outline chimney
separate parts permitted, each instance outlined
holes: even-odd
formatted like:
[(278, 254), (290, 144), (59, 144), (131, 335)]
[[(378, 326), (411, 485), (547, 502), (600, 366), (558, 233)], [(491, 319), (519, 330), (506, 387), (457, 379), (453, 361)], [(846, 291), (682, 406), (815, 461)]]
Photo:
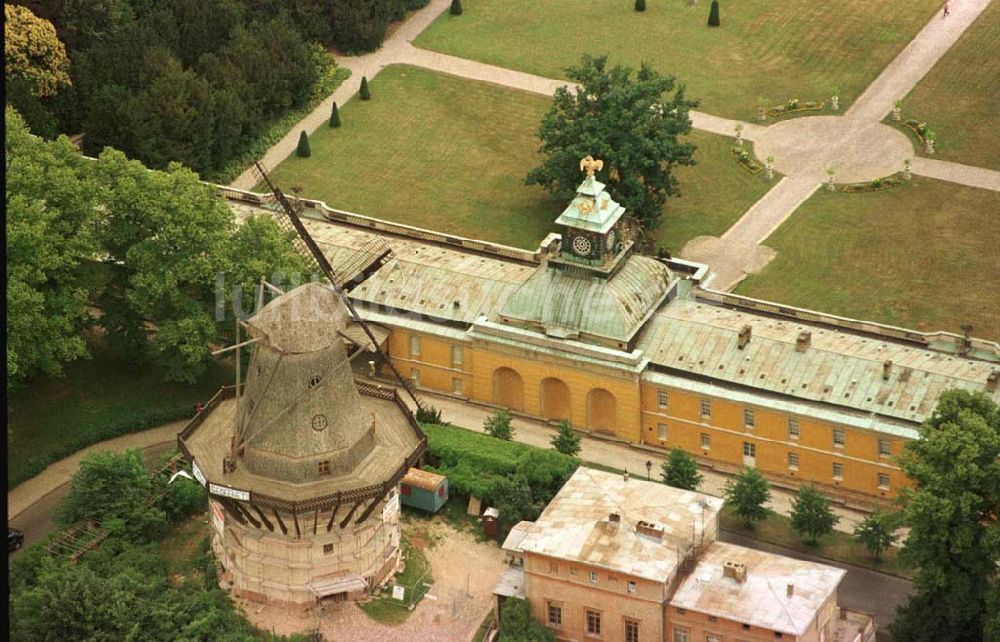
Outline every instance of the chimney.
[(752, 326), (748, 325), (744, 325), (741, 329), (739, 333), (738, 340), (738, 349), (743, 350), (750, 341), (752, 332)]
[(887, 380), (891, 377), (892, 367), (893, 364), (892, 360), (887, 360), (883, 362), (882, 379)]
[(988, 375), (986, 386), (986, 390), (990, 392), (996, 392), (1000, 386), (1000, 370), (994, 370)]
[(796, 352), (803, 352), (810, 346), (811, 342), (811, 332), (807, 331), (803, 331), (799, 333), (796, 342)]
[(787, 597), (792, 597), (794, 594), (794, 584), (790, 583), (788, 583), (786, 589), (786, 593)]
[(658, 540), (662, 540), (664, 533), (664, 527), (658, 524), (642, 520), (639, 520), (636, 525), (636, 532), (639, 534), (648, 536)]
[(743, 583), (746, 578), (746, 564), (738, 561), (727, 560), (723, 564), (723, 573), (724, 577), (729, 577), (735, 580), (739, 583)]
[(613, 523), (619, 523), (620, 521), (620, 514), (618, 513), (610, 513), (609, 517), (609, 521)]
[(625, 471), (623, 477), (623, 481), (627, 482), (628, 480), (629, 482), (629, 475), (627, 471)]

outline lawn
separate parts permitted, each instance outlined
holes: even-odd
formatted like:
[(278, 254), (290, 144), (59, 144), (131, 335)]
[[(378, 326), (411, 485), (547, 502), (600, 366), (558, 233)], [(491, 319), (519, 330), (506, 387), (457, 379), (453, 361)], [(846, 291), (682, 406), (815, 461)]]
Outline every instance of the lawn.
[(997, 145), (995, 131), (998, 122), (997, 109), (1000, 104), (1000, 3), (995, 2), (988, 6), (960, 39), (938, 62), (903, 101), (902, 116), (925, 122), (937, 135), (935, 158), (948, 160), (1000, 170), (1000, 149)]
[(49, 463), (102, 440), (192, 416), (195, 402), (205, 402), (223, 385), (232, 383), (233, 377), (228, 366), (216, 362), (196, 384), (163, 383), (161, 371), (151, 366), (134, 364), (123, 359), (97, 339), (90, 339), (91, 359), (72, 362), (65, 366), (63, 377), (41, 377), (10, 396), (8, 402), (8, 483), (14, 485), (39, 472)]
[[(290, 157), (271, 173), (283, 188), (301, 187), (303, 196), (324, 200), (332, 207), (444, 232), (532, 249), (553, 229), (552, 222), (565, 204), (551, 199), (541, 188), (524, 186), (522, 177), (539, 162), (537, 128), (551, 101), (543, 97), (406, 66), (389, 66), (371, 81), (372, 101), (353, 100), (341, 108), (342, 128), (321, 128), (310, 137), (311, 158)], [(697, 146), (695, 167), (677, 169), (683, 197), (669, 199), (657, 236), (659, 244), (678, 252), (686, 241), (701, 234), (720, 234), (769, 188), (768, 182), (741, 169), (729, 155), (730, 138), (696, 131), (690, 136)]]
[(837, 89), (842, 109), (848, 106), (940, 8), (940, 0), (915, 0), (905, 3), (888, 0), (803, 0), (793, 3), (752, 0), (721, 4), (721, 28), (706, 26), (710, 3), (706, 0), (692, 6), (685, 0), (650, 0), (644, 13), (635, 12), (631, 0), (584, 2), (576, 0), (465, 0), (463, 16), (455, 17), (446, 12), (416, 39), (417, 46), (549, 77), (565, 78), (564, 68), (577, 63), (582, 53), (610, 54), (612, 61), (636, 66), (643, 61), (686, 82), (689, 97), (702, 99), (702, 111), (736, 118), (753, 119), (759, 96), (776, 105), (795, 97), (805, 100), (825, 100)]
[(1000, 341), (1000, 226), (997, 219), (1000, 208), (1000, 193), (918, 177), (908, 186), (879, 192), (851, 194), (819, 191), (805, 203), (764, 243), (778, 251), (776, 257), (760, 274), (751, 276), (738, 286), (736, 293), (855, 318), (868, 319), (924, 331), (947, 330), (960, 333), (963, 324), (973, 325), (973, 335)]
[(399, 585), (405, 587), (407, 600), (411, 599), (410, 593), (414, 590), (425, 591), (424, 584), (433, 584), (433, 577), (430, 566), (423, 549), (434, 543), (426, 541), (426, 529), (420, 526), (410, 526), (402, 539), (403, 556), (406, 561), (404, 571), (397, 575), (387, 589), (385, 595), (367, 602), (359, 602), (358, 607), (374, 621), (395, 627), (406, 621), (412, 612), (405, 603), (391, 598), (392, 585)]

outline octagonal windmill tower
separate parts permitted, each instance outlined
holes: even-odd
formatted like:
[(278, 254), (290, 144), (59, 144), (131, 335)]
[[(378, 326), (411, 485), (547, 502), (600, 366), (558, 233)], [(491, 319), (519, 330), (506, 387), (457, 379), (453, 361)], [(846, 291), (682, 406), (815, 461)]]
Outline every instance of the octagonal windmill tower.
[[(329, 284), (308, 283), (275, 298), (245, 324), (251, 336), (252, 354), (245, 383), (221, 390), (178, 436), (179, 446), (192, 465), (193, 476), (208, 489), (213, 549), (235, 594), (253, 600), (290, 604), (308, 604), (324, 598), (344, 599), (373, 590), (391, 577), (400, 559), (399, 481), (421, 456), (427, 441), (406, 404), (395, 390), (355, 380), (344, 343), (344, 333), (351, 322), (366, 328), (335, 281)], [(316, 246), (304, 231), (300, 231), (310, 251)], [(321, 256), (316, 259), (329, 277), (329, 266)], [(288, 216), (301, 227), (293, 210)]]

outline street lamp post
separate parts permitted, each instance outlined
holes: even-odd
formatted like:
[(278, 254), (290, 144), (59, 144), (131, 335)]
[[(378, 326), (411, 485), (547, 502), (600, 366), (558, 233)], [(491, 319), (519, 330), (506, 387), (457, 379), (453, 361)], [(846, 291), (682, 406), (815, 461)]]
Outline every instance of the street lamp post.
[(647, 475), (647, 480), (651, 480), (651, 476), (652, 462), (648, 459), (646, 463)]

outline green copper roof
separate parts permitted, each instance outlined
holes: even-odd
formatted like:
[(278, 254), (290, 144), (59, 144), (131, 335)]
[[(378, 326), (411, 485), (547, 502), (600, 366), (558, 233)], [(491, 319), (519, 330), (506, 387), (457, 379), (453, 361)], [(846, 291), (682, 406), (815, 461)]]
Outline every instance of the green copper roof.
[(577, 191), (577, 195), (556, 220), (556, 224), (605, 234), (621, 217), (626, 209), (613, 200), (608, 192), (604, 190), (605, 185), (592, 177), (587, 177)]
[(563, 338), (575, 337), (581, 335), (609, 339), (616, 342), (628, 342), (644, 321), (654, 310), (666, 294), (673, 277), (665, 265), (654, 259), (642, 256), (632, 256), (612, 278), (608, 279), (593, 276), (587, 272), (550, 266), (541, 268), (507, 300), (500, 313), (502, 318), (540, 329), (548, 335)]

